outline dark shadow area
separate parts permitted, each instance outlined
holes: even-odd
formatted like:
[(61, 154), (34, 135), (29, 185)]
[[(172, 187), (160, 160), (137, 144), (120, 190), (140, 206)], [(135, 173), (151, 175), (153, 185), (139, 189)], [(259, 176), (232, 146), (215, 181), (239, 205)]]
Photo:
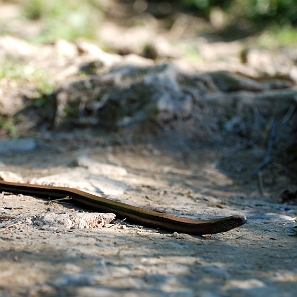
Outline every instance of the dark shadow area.
[[(133, 23), (132, 19), (143, 16), (150, 15), (159, 20), (163, 24), (163, 28), (169, 31), (179, 22), (181, 27), (185, 25), (181, 22), (177, 21), (180, 15), (185, 15), (189, 22), (194, 16), (197, 21), (190, 24), (197, 29), (197, 35), (207, 38), (209, 42), (216, 41), (222, 41), (227, 42), (244, 39), (248, 37), (256, 36), (273, 26), (295, 26), (297, 21), (295, 4), (293, 0), (289, 1), (281, 1), (283, 0), (272, 1), (271, 0), (242, 2), (229, 0), (219, 1), (213, 0), (205, 1), (185, 0), (173, 1), (135, 0), (116, 0), (111, 7), (115, 9), (106, 9), (103, 7), (104, 13), (115, 22), (119, 22), (128, 27)], [(203, 20), (203, 26), (199, 20)]]

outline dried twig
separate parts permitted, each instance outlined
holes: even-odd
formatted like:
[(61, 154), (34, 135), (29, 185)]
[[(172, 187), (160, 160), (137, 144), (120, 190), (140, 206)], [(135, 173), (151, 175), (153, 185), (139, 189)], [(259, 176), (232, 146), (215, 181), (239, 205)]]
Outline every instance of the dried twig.
[(10, 224), (9, 224), (5, 226), (5, 228), (9, 228), (20, 224), (23, 222), (15, 222)]
[(68, 196), (61, 198), (53, 199), (47, 202), (45, 202), (46, 205), (50, 205), (50, 204), (66, 200), (71, 200), (72, 198)]
[(266, 154), (264, 158), (260, 164), (254, 169), (253, 174), (254, 175), (258, 173), (270, 160), (270, 158), (272, 150), (273, 143), (275, 136), (275, 120), (273, 117), (271, 124), (270, 132), (269, 133), (267, 147)]
[(261, 196), (263, 197), (264, 195), (264, 190), (263, 183), (262, 174), (263, 173), (259, 172), (257, 174), (258, 187), (260, 195)]
[(282, 121), (282, 124), (285, 125), (291, 118), (295, 110), (295, 106), (294, 105), (290, 105), (290, 106), (287, 112)]

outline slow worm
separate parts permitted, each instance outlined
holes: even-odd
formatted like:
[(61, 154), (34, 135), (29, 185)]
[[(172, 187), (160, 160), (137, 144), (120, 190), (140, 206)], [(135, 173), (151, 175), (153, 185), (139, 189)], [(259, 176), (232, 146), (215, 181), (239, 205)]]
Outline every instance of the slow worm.
[(51, 199), (62, 198), (67, 196), (71, 197), (74, 202), (82, 206), (98, 211), (114, 213), (121, 218), (125, 218), (129, 221), (146, 226), (163, 229), (164, 230), (173, 231), (197, 235), (212, 234), (229, 231), (246, 223), (246, 217), (242, 215), (236, 215), (218, 219), (202, 220), (185, 218), (158, 212), (138, 207), (115, 201), (85, 192), (74, 188), (51, 186), (29, 184), (27, 183), (17, 183), (2, 181), (0, 181), (0, 191), (11, 192), (50, 198)]

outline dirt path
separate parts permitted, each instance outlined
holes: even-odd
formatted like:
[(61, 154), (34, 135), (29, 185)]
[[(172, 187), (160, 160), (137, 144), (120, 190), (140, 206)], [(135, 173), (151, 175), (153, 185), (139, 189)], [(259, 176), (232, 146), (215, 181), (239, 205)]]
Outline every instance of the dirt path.
[(265, 197), (259, 197), (255, 181), (242, 178), (245, 174), (238, 174), (238, 179), (232, 179), (219, 159), (223, 148), (212, 149), (202, 148), (196, 151), (184, 151), (141, 144), (103, 145), (84, 145), (83, 150), (94, 166), (73, 168), (72, 164), (83, 149), (70, 149), (70, 143), (65, 142), (63, 151), (55, 149), (62, 142), (53, 142), (48, 145), (43, 145), (33, 152), (1, 157), (1, 169), (21, 174), (25, 180), (42, 176), (46, 177), (64, 173), (65, 182), (71, 183), (71, 174), (75, 171), (81, 172), (82, 179), (78, 182), (92, 183), (94, 179), (86, 179), (88, 175), (107, 178), (105, 173), (96, 174), (95, 169), (103, 163), (113, 164), (116, 174), (109, 176), (109, 181), (117, 182), (117, 188), (108, 183), (104, 191), (114, 190), (112, 197), (144, 207), (162, 209), (169, 213), (205, 218), (241, 213), (247, 215), (248, 223), (242, 227), (226, 233), (203, 237), (184, 234), (174, 234), (117, 221), (103, 228), (87, 229), (68, 229), (62, 226), (55, 228), (33, 224), (31, 218), (42, 213), (75, 213), (78, 209), (66, 202), (47, 205), (45, 200), (27, 196), (2, 194), (0, 198), (1, 217), (8, 216), (17, 218), (1, 228), (0, 247), (0, 296), (161, 296), (200, 296), (204, 297), (223, 296), (295, 296), (297, 289), (297, 276), (295, 248), (296, 237), (292, 231), (297, 213), (297, 206), (278, 204), (268, 187)]
[[(108, 54), (95, 44), (81, 38), (73, 43), (61, 39), (49, 43), (34, 45), (22, 39), (36, 35), (44, 26), (39, 22), (33, 22), (17, 17), (21, 10), (16, 4), (6, 3), (0, 4), (0, 14), (5, 34), (14, 34), (0, 37), (0, 62), (4, 70), (0, 82), (0, 177), (3, 170), (21, 175), (23, 180), (76, 187), (125, 202), (177, 215), (204, 219), (241, 213), (247, 215), (247, 224), (229, 232), (208, 236), (195, 236), (166, 232), (134, 225), (117, 220), (108, 225), (108, 218), (104, 216), (106, 226), (81, 229), (77, 227), (69, 228), (71, 220), (85, 214), (68, 200), (49, 204), (47, 199), (0, 192), (0, 297), (29, 296), (72, 296), (92, 297), (96, 296), (257, 297), (295, 297), (297, 290), (296, 226), (297, 204), (281, 204), (280, 193), (285, 190), (296, 191), (296, 174), (297, 170), (296, 117), (297, 54), (295, 45), (271, 50), (257, 47), (257, 39), (229, 42), (205, 38), (196, 29), (214, 28), (197, 17), (178, 13), (169, 32), (167, 23), (145, 14), (128, 23), (137, 23), (137, 30), (112, 21), (109, 14), (115, 10), (108, 7), (108, 18), (98, 28), (101, 43), (111, 50)], [(263, 192), (260, 196), (256, 177), (251, 174), (266, 153), (272, 130), (276, 133), (269, 164), (262, 170)], [(18, 136), (29, 136), (33, 137), (17, 147)], [(118, 137), (113, 138), (111, 131), (119, 131)], [(9, 143), (8, 137), (15, 138), (16, 142)], [(68, 126), (72, 133), (64, 133)], [(104, 1), (109, 6), (115, 1)], [(98, 137), (99, 130), (106, 135)], [(140, 6), (147, 1), (137, 1)], [(145, 49), (153, 51), (148, 56)], [(162, 132), (170, 138), (161, 137)]]

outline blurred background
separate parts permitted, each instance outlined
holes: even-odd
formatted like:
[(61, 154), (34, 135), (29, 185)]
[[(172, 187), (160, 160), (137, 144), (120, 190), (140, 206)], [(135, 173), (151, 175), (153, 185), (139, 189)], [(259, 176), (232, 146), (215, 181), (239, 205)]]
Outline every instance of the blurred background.
[[(297, 17), (297, 7), (294, 0), (253, 0), (249, 1), (233, 0), (182, 0), (176, 1), (122, 0), (66, 0), (62, 1), (56, 0), (49, 1), (35, 0), (1, 0), (0, 5), (0, 34), (11, 34), (35, 43), (51, 42), (60, 38), (72, 41), (83, 38), (94, 40), (105, 49), (123, 52), (134, 50), (125, 44), (119, 48), (118, 42), (113, 35), (119, 28), (143, 28), (151, 32), (168, 33), (169, 40), (175, 40), (205, 38), (208, 42), (222, 40), (227, 41), (247, 39), (245, 41), (265, 47), (289, 45), (297, 41), (297, 34), (295, 28)], [(141, 39), (143, 43), (142, 47), (147, 46), (145, 38), (149, 33), (139, 36), (144, 32), (140, 30), (133, 32), (134, 37)], [(187, 41), (188, 47), (183, 49), (187, 55), (193, 54), (194, 45)]]

